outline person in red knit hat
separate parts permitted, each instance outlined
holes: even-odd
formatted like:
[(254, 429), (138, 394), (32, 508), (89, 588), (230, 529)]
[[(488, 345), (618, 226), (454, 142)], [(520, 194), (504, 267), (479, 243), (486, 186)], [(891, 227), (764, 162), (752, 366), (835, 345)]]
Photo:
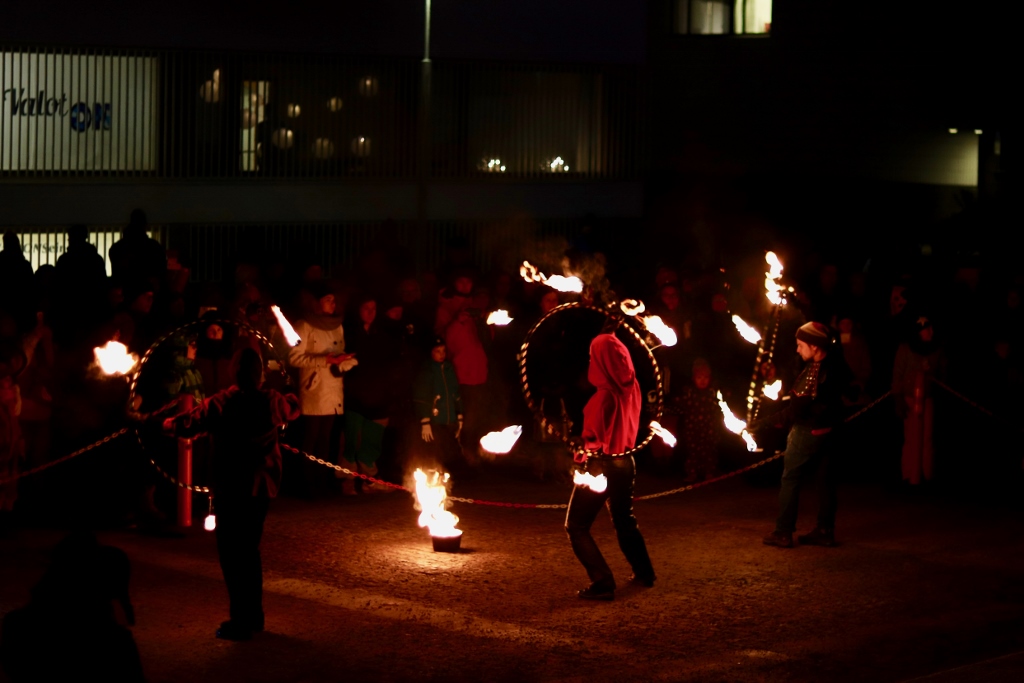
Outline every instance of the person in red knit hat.
[(843, 397), (850, 385), (850, 372), (844, 360), (841, 347), (831, 329), (819, 322), (809, 322), (799, 328), (796, 334), (797, 350), (805, 366), (793, 385), (787, 407), (768, 417), (756, 421), (749, 426), (750, 431), (756, 432), (770, 426), (789, 428), (780, 493), (780, 511), (775, 530), (763, 539), (764, 544), (784, 548), (792, 548), (801, 488), (821, 469), (818, 522), (814, 530), (798, 537), (800, 543), (806, 545), (833, 546), (837, 493), (837, 482), (829, 446), (833, 430), (842, 421)]

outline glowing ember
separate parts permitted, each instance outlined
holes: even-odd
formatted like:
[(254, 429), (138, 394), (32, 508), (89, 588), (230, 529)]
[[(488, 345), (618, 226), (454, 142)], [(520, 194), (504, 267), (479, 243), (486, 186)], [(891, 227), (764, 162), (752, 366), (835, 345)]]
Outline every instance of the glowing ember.
[(498, 432), (491, 432), (480, 439), (480, 445), (487, 452), (499, 454), (507, 454), (512, 448), (522, 433), (522, 426), (518, 425), (514, 425), (506, 428)]
[(725, 401), (720, 391), (717, 394), (717, 400), (724, 418), (725, 425), (728, 430), (738, 435), (746, 429), (746, 423), (735, 416)]
[(664, 442), (664, 443), (670, 447), (674, 447), (677, 442), (676, 438), (673, 434), (663, 427), (656, 421), (651, 421), (650, 426), (654, 433), (660, 437)]
[(571, 276), (553, 275), (549, 277), (540, 272), (537, 268), (525, 260), (520, 269), (521, 276), (527, 281), (540, 282), (558, 291), (580, 293), (583, 289), (583, 283), (577, 276)]
[(763, 392), (765, 396), (772, 400), (778, 400), (782, 388), (782, 384), (781, 380), (777, 379), (773, 383), (765, 385), (763, 388)]
[(138, 356), (129, 353), (125, 345), (116, 341), (110, 341), (103, 346), (94, 348), (94, 357), (102, 372), (107, 375), (126, 375), (130, 373), (138, 361)]
[(418, 522), (419, 526), (428, 528), (431, 536), (437, 538), (449, 538), (461, 536), (463, 532), (455, 527), (459, 520), (457, 516), (446, 510), (447, 486), (451, 476), (447, 473), (442, 474), (435, 470), (424, 471), (418, 468), (414, 473), (415, 485), (416, 507), (420, 512)]
[(281, 312), (278, 306), (272, 305), (270, 308), (278, 323), (287, 343), (293, 347), (299, 343), (300, 338), (292, 326)]
[(640, 319), (644, 325), (651, 333), (655, 335), (664, 346), (674, 346), (677, 342), (677, 336), (674, 330), (666, 324), (663, 321), (659, 316), (654, 315), (642, 317)]
[(739, 316), (734, 314), (732, 320), (737, 330), (745, 340), (751, 343), (758, 343), (761, 339), (761, 335), (752, 327), (744, 321)]
[(214, 531), (216, 528), (216, 518), (214, 514), (210, 514), (205, 517), (204, 524), (204, 529), (207, 531)]
[(502, 309), (498, 309), (490, 313), (485, 321), (489, 325), (505, 326), (512, 322), (513, 319), (509, 316), (508, 312)]
[(573, 476), (573, 481), (575, 485), (590, 488), (593, 492), (602, 493), (607, 489), (607, 479), (604, 474), (594, 475), (576, 470)]
[(633, 299), (625, 299), (620, 303), (620, 308), (625, 315), (631, 316), (635, 316), (642, 313), (646, 310), (644, 302)]

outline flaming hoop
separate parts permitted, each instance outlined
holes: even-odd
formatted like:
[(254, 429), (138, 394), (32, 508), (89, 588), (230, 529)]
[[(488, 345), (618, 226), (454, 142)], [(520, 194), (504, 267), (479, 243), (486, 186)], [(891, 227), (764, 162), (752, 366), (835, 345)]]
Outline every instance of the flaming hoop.
[[(215, 320), (196, 320), (185, 324), (169, 332), (155, 341), (147, 350), (135, 367), (131, 375), (126, 375), (130, 380), (127, 410), (131, 415), (138, 415), (133, 407), (137, 394), (139, 377), (157, 349), (169, 340), (197, 327), (215, 324), (227, 327), (234, 326), (257, 338), (268, 351), (274, 352), (274, 345), (264, 334), (243, 320), (213, 319)], [(182, 487), (192, 491), (207, 494), (211, 493), (208, 486), (178, 484)], [(136, 439), (140, 446), (144, 448), (138, 426), (135, 430)], [(157, 464), (151, 456), (150, 463), (164, 474), (164, 476), (170, 478)], [(289, 381), (287, 373), (282, 363), (280, 372), (285, 381)], [(215, 524), (215, 517), (211, 514), (208, 523)]]
[[(555, 307), (542, 316), (528, 332), (522, 344), (518, 357), (520, 371), (521, 387), (526, 403), (536, 419), (541, 420), (543, 416), (538, 405), (535, 401), (531, 390), (527, 370), (527, 356), (530, 343), (537, 330), (553, 316), (572, 309), (592, 311), (610, 319), (614, 313), (604, 308), (578, 302), (570, 302)], [(655, 415), (646, 435), (640, 443), (627, 451), (615, 454), (608, 454), (608, 457), (620, 457), (633, 454), (649, 444), (657, 433), (652, 425), (659, 423), (662, 418), (664, 406), (664, 384), (660, 368), (651, 349), (642, 336), (630, 325), (622, 325), (621, 329), (626, 330), (645, 352), (651, 365), (655, 382)], [(573, 448), (568, 435), (555, 427), (554, 431), (568, 448)]]
[(780, 283), (784, 267), (778, 256), (772, 251), (768, 251), (764, 257), (769, 269), (765, 274), (765, 282), (766, 296), (773, 305), (765, 330), (765, 336), (758, 340), (758, 349), (747, 399), (747, 422), (751, 421), (757, 417), (761, 403), (758, 399), (758, 387), (761, 382), (760, 372), (762, 364), (766, 358), (770, 362), (773, 357), (775, 344), (780, 324), (781, 309), (786, 303), (785, 293), (794, 291), (792, 287), (786, 287)]

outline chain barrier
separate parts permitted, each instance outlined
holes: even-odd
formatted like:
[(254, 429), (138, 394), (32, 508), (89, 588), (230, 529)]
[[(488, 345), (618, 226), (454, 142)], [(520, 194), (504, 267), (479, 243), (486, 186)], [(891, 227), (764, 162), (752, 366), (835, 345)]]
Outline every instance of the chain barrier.
[(57, 465), (63, 463), (112, 441), (124, 435), (130, 430), (127, 426), (67, 455), (58, 459), (29, 470), (19, 473), (14, 476), (7, 479), (0, 480), (0, 485), (5, 485), (23, 478), (29, 476), (39, 473)]
[[(775, 461), (783, 457), (785, 452), (779, 452), (769, 457), (723, 475), (677, 488), (657, 493), (634, 497), (635, 501), (651, 500), (699, 488), (735, 477)], [(466, 504), (521, 509), (567, 509), (568, 504), (548, 504), (516, 503), (475, 499), (447, 495), (448, 500)], [(294, 453), (301, 455), (314, 462), (339, 472), (396, 489), (412, 493), (408, 488), (346, 469), (283, 443), (282, 447)], [(859, 417), (889, 397), (892, 392), (887, 392), (845, 419), (845, 424)]]
[(288, 451), (304, 457), (316, 463), (344, 474), (367, 481), (371, 483), (385, 486), (392, 489), (405, 491), (411, 493), (412, 491), (404, 486), (396, 484), (361, 473), (352, 471), (339, 465), (330, 462), (305, 452), (290, 445), (281, 443), (280, 447)]
[(953, 389), (941, 381), (935, 378), (931, 378), (931, 381), (951, 394), (983, 413), (992, 417), (996, 417), (995, 413), (989, 409), (981, 405), (959, 392)]

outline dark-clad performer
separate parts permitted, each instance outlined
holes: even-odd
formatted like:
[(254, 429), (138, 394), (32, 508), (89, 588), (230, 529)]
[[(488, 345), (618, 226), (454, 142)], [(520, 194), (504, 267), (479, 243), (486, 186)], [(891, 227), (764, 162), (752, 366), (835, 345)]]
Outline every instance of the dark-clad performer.
[(779, 514), (775, 529), (763, 539), (764, 544), (784, 548), (793, 548), (800, 490), (813, 479), (820, 467), (818, 516), (816, 528), (798, 537), (800, 544), (830, 547), (835, 545), (834, 530), (837, 505), (837, 479), (831, 443), (833, 429), (842, 422), (844, 405), (843, 399), (850, 386), (851, 374), (831, 328), (817, 322), (809, 322), (799, 328), (796, 334), (798, 353), (806, 365), (795, 381), (787, 407), (750, 425), (750, 430), (756, 432), (770, 426), (789, 429), (779, 499)]
[(594, 600), (613, 600), (616, 586), (612, 573), (590, 533), (590, 529), (601, 507), (607, 503), (620, 547), (633, 570), (631, 581), (647, 587), (654, 586), (655, 576), (644, 540), (639, 530), (632, 508), (635, 468), (632, 456), (611, 457), (634, 448), (638, 431), (641, 407), (641, 393), (630, 356), (625, 345), (611, 333), (601, 333), (591, 341), (588, 379), (597, 389), (584, 408), (582, 436), (584, 451), (577, 453), (576, 460), (586, 462), (586, 471), (595, 476), (603, 473), (607, 479), (607, 489), (599, 493), (585, 486), (575, 486), (570, 500), (566, 521), (566, 528), (574, 553), (587, 571), (592, 584), (577, 592), (580, 598)]
[(236, 384), (209, 397), (192, 411), (164, 421), (164, 429), (178, 436), (191, 436), (208, 431), (214, 440), (214, 452), (212, 488), (215, 498), (217, 548), (230, 602), (230, 619), (222, 623), (216, 633), (217, 638), (229, 640), (247, 640), (264, 628), (264, 614), (262, 606), (262, 567), (259, 546), (270, 499), (276, 496), (281, 482), (282, 463), (277, 430), (300, 415), (296, 396), (262, 389), (263, 361), (253, 348), (243, 348), (234, 355)]

